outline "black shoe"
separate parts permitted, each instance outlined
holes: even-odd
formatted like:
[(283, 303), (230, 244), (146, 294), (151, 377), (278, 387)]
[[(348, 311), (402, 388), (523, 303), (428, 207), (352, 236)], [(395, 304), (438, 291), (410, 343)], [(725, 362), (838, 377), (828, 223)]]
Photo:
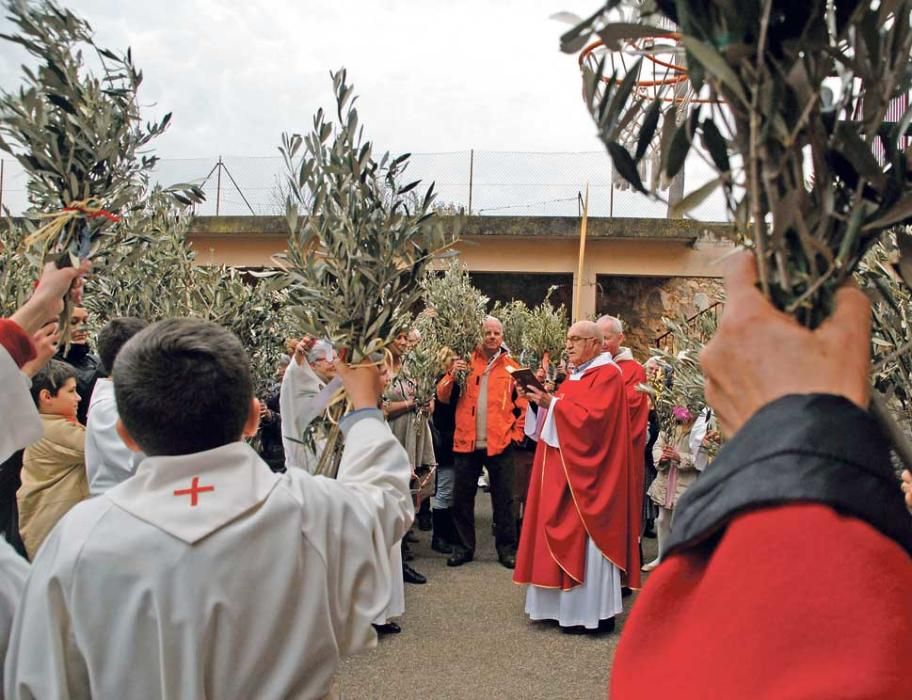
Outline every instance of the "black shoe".
[(591, 634), (597, 631), (597, 629), (590, 629), (582, 625), (577, 625), (573, 626), (559, 626), (562, 633), (570, 635), (582, 635)]
[(432, 516), (430, 510), (422, 510), (417, 515), (417, 521), (418, 529), (422, 531), (430, 531), (432, 528)]
[(501, 564), (505, 567), (509, 569), (515, 569), (516, 559), (515, 554), (509, 553), (498, 554), (498, 559)]
[(622, 599), (623, 598), (627, 597), (633, 593), (632, 589), (626, 586), (625, 586), (621, 588)]
[(397, 624), (393, 622), (387, 622), (387, 623), (378, 625), (377, 623), (372, 625), (379, 636), (382, 636), (392, 634), (397, 634), (401, 632), (401, 627)]
[(415, 555), (411, 551), (406, 549), (407, 550), (403, 550), (402, 558), (404, 562), (409, 562), (415, 560)]
[(611, 616), (611, 618), (600, 620), (598, 628), (599, 633), (613, 633), (615, 630), (615, 618)]
[(413, 531), (414, 530), (409, 530), (403, 538), (405, 542), (410, 543), (417, 543), (421, 541), (417, 536)]
[(403, 564), (403, 578), (406, 583), (419, 584), (424, 584), (428, 581), (426, 577), (415, 570), (410, 566), (406, 564)]
[(453, 555), (448, 558), (447, 562), (447, 566), (452, 567), (457, 567), (470, 562), (473, 561), (473, 552), (466, 549), (457, 548), (454, 552)]
[(454, 550), (453, 546), (444, 540), (435, 536), (431, 540), (431, 548), (432, 550), (442, 554), (453, 554)]

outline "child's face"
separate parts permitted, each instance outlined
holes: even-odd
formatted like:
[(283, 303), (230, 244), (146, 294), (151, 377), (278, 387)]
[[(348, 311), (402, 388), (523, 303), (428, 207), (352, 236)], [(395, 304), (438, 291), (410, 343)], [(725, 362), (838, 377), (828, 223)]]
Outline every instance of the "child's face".
[(80, 398), (76, 388), (76, 379), (71, 377), (65, 383), (58, 391), (55, 397), (46, 391), (41, 391), (40, 404), (39, 408), (41, 413), (57, 415), (72, 419), (75, 419)]

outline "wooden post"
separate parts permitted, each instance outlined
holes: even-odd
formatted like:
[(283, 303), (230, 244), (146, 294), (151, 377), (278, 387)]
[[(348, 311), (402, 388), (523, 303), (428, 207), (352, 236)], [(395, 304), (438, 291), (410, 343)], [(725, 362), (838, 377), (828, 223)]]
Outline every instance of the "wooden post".
[(572, 317), (574, 322), (579, 321), (582, 297), (586, 240), (588, 224), (589, 186), (587, 182), (586, 186), (580, 232), (579, 258), (575, 292), (573, 300), (573, 310)]

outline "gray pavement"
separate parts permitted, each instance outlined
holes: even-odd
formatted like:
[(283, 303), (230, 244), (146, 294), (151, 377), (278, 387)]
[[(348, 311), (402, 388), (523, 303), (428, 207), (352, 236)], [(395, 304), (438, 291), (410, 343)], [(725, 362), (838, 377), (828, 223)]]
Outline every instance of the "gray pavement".
[[(475, 561), (458, 568), (446, 568), (446, 557), (429, 550), (430, 533), (416, 531), (422, 542), (411, 545), (416, 557), (412, 565), (428, 577), (427, 585), (406, 585), (406, 612), (401, 621), (402, 633), (381, 638), (378, 648), (344, 661), (336, 683), (345, 700), (378, 699), (503, 699), (546, 700), (606, 698), (612, 661), (621, 629), (636, 595), (625, 598), (625, 614), (618, 619), (617, 631), (610, 635), (580, 636), (563, 634), (553, 623), (529, 621), (524, 612), (524, 588), (512, 583), (510, 571), (498, 564), (491, 534), (491, 507), (488, 495), (479, 491), (476, 507), (476, 524), (479, 543)], [(647, 561), (655, 554), (655, 539), (646, 539)]]

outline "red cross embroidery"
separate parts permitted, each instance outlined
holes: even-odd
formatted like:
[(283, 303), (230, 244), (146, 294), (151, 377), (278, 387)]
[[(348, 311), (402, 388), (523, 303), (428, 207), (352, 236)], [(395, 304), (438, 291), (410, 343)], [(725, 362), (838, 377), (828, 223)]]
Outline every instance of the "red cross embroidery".
[(204, 492), (210, 492), (215, 490), (214, 485), (199, 487), (199, 477), (193, 477), (190, 489), (184, 489), (176, 490), (172, 493), (176, 496), (188, 495), (191, 496), (191, 501), (190, 506), (194, 507), (198, 505), (198, 494)]

